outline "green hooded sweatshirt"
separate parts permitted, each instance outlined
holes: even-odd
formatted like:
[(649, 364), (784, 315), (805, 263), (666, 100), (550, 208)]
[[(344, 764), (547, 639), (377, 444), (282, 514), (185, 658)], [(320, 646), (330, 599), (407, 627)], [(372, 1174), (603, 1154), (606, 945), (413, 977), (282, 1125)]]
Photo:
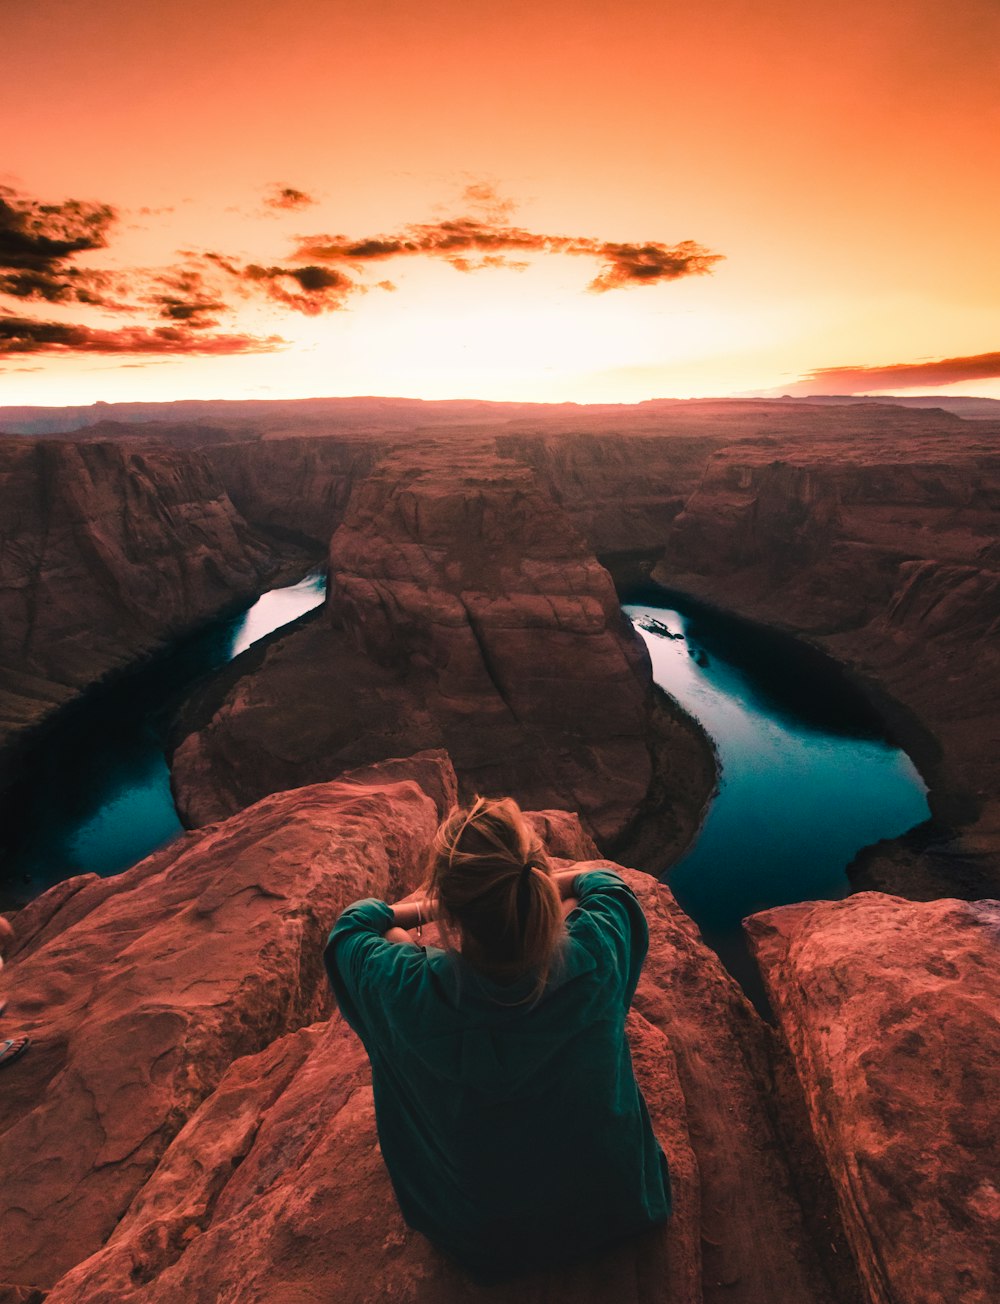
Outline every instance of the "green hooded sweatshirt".
[(579, 874), (574, 887), (579, 904), (566, 916), (566, 941), (540, 998), (532, 1003), (533, 975), (504, 985), (477, 974), (455, 952), (387, 942), (382, 935), (394, 922), (390, 906), (371, 898), (345, 908), (331, 934), (323, 957), (342, 1015), (362, 1039), (371, 1061), (377, 1126), (383, 1155), (405, 1220), (480, 1278), (563, 1263), (665, 1219), (671, 1211), (669, 1173), (634, 1076), (624, 1025), (648, 946), (648, 929), (640, 904), (627, 884), (614, 872), (597, 870)]

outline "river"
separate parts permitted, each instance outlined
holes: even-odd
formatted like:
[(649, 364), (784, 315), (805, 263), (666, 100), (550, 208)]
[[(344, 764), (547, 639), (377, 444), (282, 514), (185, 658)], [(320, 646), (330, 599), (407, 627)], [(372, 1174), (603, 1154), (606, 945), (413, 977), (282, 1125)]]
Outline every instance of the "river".
[[(879, 718), (832, 664), (820, 661), (796, 642), (651, 588), (623, 607), (649, 648), (655, 680), (697, 719), (715, 743), (721, 767), (720, 786), (693, 847), (668, 874), (667, 882), (705, 937), (763, 1009), (760, 981), (743, 945), (740, 920), (756, 910), (800, 900), (843, 897), (851, 890), (845, 869), (860, 847), (908, 830), (928, 816), (925, 787), (908, 756), (888, 740)], [(86, 695), (26, 756), (21, 777), (7, 804), (0, 906), (17, 905), (77, 872), (118, 873), (182, 832), (172, 799), (163, 743), (174, 712), (196, 683), (267, 635), (323, 602), (324, 578), (316, 573), (297, 584), (269, 591), (240, 616), (212, 624), (141, 667)]]
[(926, 787), (909, 756), (890, 741), (880, 718), (834, 664), (812, 653), (800, 643), (674, 595), (649, 591), (623, 607), (649, 649), (655, 681), (695, 717), (714, 741), (720, 764), (720, 786), (694, 844), (664, 879), (707, 940), (760, 1006), (764, 1004), (761, 983), (744, 945), (741, 919), (759, 910), (803, 900), (842, 898), (852, 890), (845, 870), (861, 847), (902, 833), (929, 817)]
[(5, 802), (3, 872), (0, 881), (0, 906), (23, 903), (53, 884), (78, 873), (113, 874), (122, 871), (183, 831), (174, 807), (164, 746), (172, 714), (194, 684), (276, 629), (289, 623), (324, 601), (325, 576), (317, 572), (292, 585), (270, 590), (238, 616), (215, 622), (108, 684), (91, 691), (24, 753), (19, 780)]

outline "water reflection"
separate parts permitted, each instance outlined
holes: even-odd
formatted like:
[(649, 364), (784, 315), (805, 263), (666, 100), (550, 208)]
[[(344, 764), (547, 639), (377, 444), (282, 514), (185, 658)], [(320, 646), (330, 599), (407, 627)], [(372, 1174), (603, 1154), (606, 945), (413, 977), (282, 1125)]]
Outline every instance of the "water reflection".
[(107, 687), (88, 694), (24, 757), (21, 775), (6, 799), (0, 904), (21, 904), (49, 886), (75, 874), (90, 871), (105, 875), (120, 872), (182, 832), (171, 795), (163, 740), (176, 707), (199, 678), (222, 665), (271, 632), (323, 602), (325, 579), (316, 573), (299, 582), (262, 595), (244, 614), (215, 623)]
[(648, 600), (624, 606), (650, 651), (655, 680), (700, 722), (716, 744), (721, 766), (720, 788), (694, 846), (670, 872), (667, 881), (685, 910), (696, 920), (705, 938), (757, 999), (763, 998), (756, 970), (745, 951), (740, 920), (760, 909), (802, 900), (844, 897), (851, 889), (844, 869), (864, 845), (898, 835), (928, 817), (926, 789), (909, 757), (885, 739), (877, 717), (858, 692), (797, 645), (721, 615), (681, 605), (659, 605)]

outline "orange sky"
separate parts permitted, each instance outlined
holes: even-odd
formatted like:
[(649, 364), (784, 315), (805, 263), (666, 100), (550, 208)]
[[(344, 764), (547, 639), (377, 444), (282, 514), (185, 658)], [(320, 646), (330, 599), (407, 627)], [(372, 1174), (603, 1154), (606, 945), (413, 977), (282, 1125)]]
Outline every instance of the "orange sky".
[[(709, 5), (642, 3), (337, 0), (143, 0), (0, 0), (2, 166), (0, 222), (0, 404), (359, 394), (595, 401), (767, 391), (1000, 394), (1000, 168), (1000, 7), (995, 0), (845, 0), (836, 6), (769, 0), (715, 0)], [(378, 238), (412, 246), (388, 257)], [(74, 199), (84, 209), (42, 211)]]

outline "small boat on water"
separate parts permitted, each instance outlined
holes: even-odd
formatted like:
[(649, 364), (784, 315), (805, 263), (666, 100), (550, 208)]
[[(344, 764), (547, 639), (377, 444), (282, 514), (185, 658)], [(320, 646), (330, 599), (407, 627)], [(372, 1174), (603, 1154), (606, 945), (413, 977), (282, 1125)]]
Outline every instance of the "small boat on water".
[(663, 623), (650, 616), (638, 616), (635, 621), (636, 625), (653, 634), (673, 640), (683, 640), (683, 634), (672, 631)]

